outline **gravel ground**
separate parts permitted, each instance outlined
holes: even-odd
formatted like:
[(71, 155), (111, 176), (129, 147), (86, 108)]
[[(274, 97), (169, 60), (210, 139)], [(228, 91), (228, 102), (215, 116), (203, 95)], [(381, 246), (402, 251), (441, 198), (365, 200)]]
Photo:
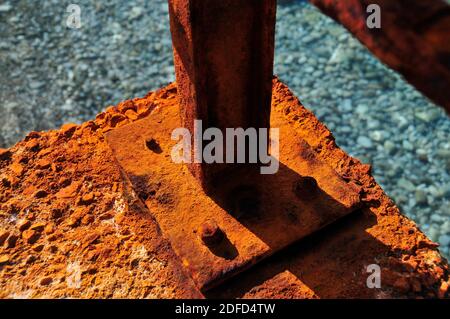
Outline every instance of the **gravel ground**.
[[(333, 131), (339, 145), (353, 156), (373, 165), (376, 179), (409, 217), (413, 219), (434, 240), (440, 242), (442, 252), (449, 257), (450, 239), (450, 118), (394, 73), (379, 62), (344, 29), (304, 1), (284, 1), (280, 3), (278, 14), (276, 63), (275, 71), (316, 115)], [(66, 28), (67, 6), (70, 2), (51, 0), (42, 1), (20, 0), (0, 2), (0, 147), (11, 146), (29, 131), (55, 128), (66, 122), (80, 122), (90, 119), (107, 106), (135, 96), (141, 96), (174, 80), (168, 17), (166, 0), (104, 1), (74, 0), (81, 8), (81, 29)]]

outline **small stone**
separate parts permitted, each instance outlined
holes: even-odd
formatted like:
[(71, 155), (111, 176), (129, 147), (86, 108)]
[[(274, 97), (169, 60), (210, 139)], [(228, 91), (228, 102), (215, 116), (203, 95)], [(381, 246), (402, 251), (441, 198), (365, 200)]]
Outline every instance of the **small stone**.
[(436, 153), (437, 157), (438, 157), (442, 159), (450, 159), (450, 150), (446, 149), (438, 149)]
[(151, 111), (152, 107), (149, 104), (145, 103), (139, 103), (137, 106), (137, 107), (136, 111), (140, 118), (147, 116)]
[(450, 246), (450, 236), (448, 235), (441, 235), (439, 238), (438, 242), (443, 246)]
[(371, 140), (367, 137), (363, 136), (359, 136), (357, 139), (357, 143), (363, 147), (366, 148), (372, 148), (373, 146), (373, 144)]
[(330, 64), (338, 64), (342, 63), (350, 58), (349, 55), (342, 45), (339, 45), (334, 51), (328, 62)]
[(122, 235), (120, 236), (120, 240), (124, 242), (129, 240), (132, 236), (133, 235), (130, 234), (126, 235)]
[(110, 212), (106, 212), (102, 214), (98, 217), (101, 220), (107, 220), (111, 219), (116, 215)]
[(428, 204), (428, 201), (426, 193), (422, 190), (418, 189), (417, 191), (416, 189), (415, 196), (416, 204), (420, 205), (424, 205)]
[(443, 233), (450, 233), (450, 220), (448, 220), (441, 225), (441, 230), (442, 228)]
[(416, 112), (415, 115), (416, 118), (426, 123), (429, 123), (434, 121), (439, 118), (440, 114), (439, 110), (428, 110), (426, 111), (420, 112)]
[(419, 159), (424, 162), (428, 161), (428, 152), (426, 150), (422, 149), (416, 149), (416, 153)]
[(39, 239), (40, 235), (39, 233), (34, 230), (29, 229), (29, 230), (24, 231), (22, 234), (22, 238), (29, 244), (33, 244)]
[(403, 140), (402, 145), (402, 147), (406, 150), (410, 151), (414, 149), (414, 146), (409, 141), (405, 140)]
[(121, 211), (123, 212), (120, 212), (116, 213), (114, 217), (114, 222), (115, 220), (116, 224), (121, 224), (125, 218), (126, 217), (125, 212)]
[(353, 109), (352, 101), (349, 99), (345, 99), (340, 106), (343, 112), (351, 112)]
[(441, 189), (442, 190), (442, 194), (447, 197), (450, 197), (450, 183), (443, 185)]
[(396, 145), (392, 142), (390, 140), (386, 140), (388, 141), (385, 141), (383, 146), (386, 151), (389, 155), (393, 155), (391, 154), (395, 153), (396, 149)]
[(438, 229), (434, 227), (430, 227), (430, 228), (427, 233), (429, 237), (433, 242), (437, 242), (439, 237), (439, 231)]
[(4, 255), (0, 256), (0, 265), (4, 265), (8, 263), (9, 263), (10, 260), (8, 255)]
[(415, 190), (416, 188), (414, 184), (410, 181), (406, 179), (402, 178), (399, 178), (397, 182), (397, 186), (402, 189), (404, 189), (410, 192), (416, 191)]
[(370, 134), (370, 138), (375, 141), (379, 142), (383, 140), (384, 138), (383, 132), (379, 131), (374, 131)]
[(432, 222), (438, 224), (440, 224), (442, 222), (442, 218), (441, 216), (436, 214), (432, 214), (431, 219)]
[(369, 109), (368, 105), (362, 104), (361, 104), (357, 106), (355, 111), (357, 111), (355, 112), (361, 115), (366, 115), (369, 110)]
[(45, 286), (47, 286), (51, 284), (53, 280), (51, 277), (45, 277), (40, 280), (40, 285)]
[(36, 188), (35, 185), (30, 185), (26, 187), (25, 187), (22, 192), (23, 195), (28, 196), (34, 194), (36, 192)]
[(31, 222), (28, 220), (22, 220), (17, 224), (18, 229), (22, 232), (27, 229), (31, 226)]
[(11, 10), (12, 8), (11, 4), (7, 3), (4, 3), (0, 5), (0, 12), (7, 12)]

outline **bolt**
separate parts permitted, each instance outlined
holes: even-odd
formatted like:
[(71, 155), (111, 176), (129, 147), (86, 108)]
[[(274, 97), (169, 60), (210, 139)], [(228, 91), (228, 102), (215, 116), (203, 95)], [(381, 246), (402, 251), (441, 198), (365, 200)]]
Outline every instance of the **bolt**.
[(223, 239), (224, 238), (224, 234), (222, 230), (220, 228), (215, 221), (211, 220), (208, 220), (202, 224), (200, 231), (200, 235), (203, 242), (207, 245), (216, 245), (220, 243)]

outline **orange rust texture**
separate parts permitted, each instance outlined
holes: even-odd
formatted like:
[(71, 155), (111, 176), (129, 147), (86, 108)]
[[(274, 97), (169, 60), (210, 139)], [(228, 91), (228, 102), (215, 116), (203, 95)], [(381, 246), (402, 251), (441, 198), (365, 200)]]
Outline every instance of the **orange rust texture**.
[[(159, 230), (150, 212), (140, 203), (120, 170), (103, 138), (102, 133), (149, 115), (155, 108), (163, 108), (177, 103), (176, 86), (172, 84), (141, 99), (133, 99), (110, 108), (95, 119), (80, 126), (66, 126), (58, 131), (30, 133), (27, 138), (10, 149), (0, 151), (0, 297), (128, 297), (132, 298), (151, 297), (200, 297), (183, 270), (177, 258)], [(275, 79), (273, 90), (273, 106), (285, 113), (297, 130), (298, 134), (312, 146), (318, 157), (332, 167), (341, 177), (362, 187), (364, 200), (369, 207), (346, 218), (280, 252), (209, 293), (206, 297), (313, 298), (448, 297), (449, 271), (447, 261), (440, 256), (436, 246), (411, 221), (404, 217), (371, 176), (369, 167), (350, 157), (337, 147), (331, 134), (291, 93), (285, 85)], [(367, 276), (366, 265), (378, 263), (382, 269), (382, 289), (367, 289), (365, 283)]]
[[(421, 298), (449, 297), (449, 270), (447, 261), (438, 253), (437, 245), (429, 240), (418, 228), (416, 224), (401, 214), (399, 210), (383, 191), (371, 175), (371, 167), (349, 156), (336, 146), (333, 136), (327, 128), (315, 118), (313, 114), (304, 108), (284, 84), (275, 80), (273, 104), (287, 114), (292, 124), (298, 128), (297, 132), (315, 149), (319, 158), (325, 161), (331, 166), (344, 178), (362, 187), (363, 200), (369, 207), (347, 217), (278, 254), (265, 263), (256, 266), (252, 270), (237, 277), (224, 288), (209, 292), (208, 297), (214, 298), (227, 297), (262, 298), (288, 298), (292, 297), (292, 285), (297, 285), (297, 295), (306, 295), (312, 290), (317, 298), (400, 298), (404, 297)], [(381, 281), (382, 289), (370, 289), (366, 287), (367, 266), (371, 264), (378, 264), (381, 268)], [(288, 272), (296, 277), (296, 281), (279, 284), (278, 274)]]
[[(450, 95), (448, 91), (450, 84), (450, 5), (444, 0), (347, 0), (343, 1), (327, 0), (309, 0), (315, 5), (320, 8), (323, 12), (339, 22), (357, 37), (363, 44), (383, 62), (403, 75), (413, 85), (436, 103), (440, 105), (450, 112)], [(378, 4), (381, 9), (381, 29), (369, 29), (366, 24), (367, 13), (366, 9), (369, 4)]]
[[(273, 75), (275, 20), (276, 12), (276, 0), (246, 0), (169, 0), (170, 23), (174, 50), (174, 62), (180, 97), (182, 125), (194, 133), (194, 119), (203, 120), (203, 128), (216, 127), (220, 129), (241, 127), (268, 128), (270, 119), (271, 83)], [(194, 163), (189, 166), (191, 171), (206, 189), (214, 174), (224, 169), (224, 164), (207, 165)]]
[[(88, 122), (80, 126), (66, 124), (61, 130), (42, 133), (32, 132), (25, 139), (0, 156), (0, 298), (7, 298), (193, 298), (201, 297), (181, 268), (180, 263), (167, 241), (163, 237), (153, 217), (136, 197), (128, 182), (121, 173), (102, 134), (102, 129), (107, 129), (107, 125), (120, 125), (115, 119), (126, 119), (118, 113), (107, 112), (99, 116), (97, 120)], [(127, 110), (126, 103), (118, 107), (124, 113), (140, 111), (131, 101), (132, 108)]]

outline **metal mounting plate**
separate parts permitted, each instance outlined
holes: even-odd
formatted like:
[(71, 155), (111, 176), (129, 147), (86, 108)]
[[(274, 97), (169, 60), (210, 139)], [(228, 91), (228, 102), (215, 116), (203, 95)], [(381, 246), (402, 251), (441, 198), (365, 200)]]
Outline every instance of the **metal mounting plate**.
[[(259, 171), (243, 170), (231, 173), (217, 182), (218, 187), (212, 194), (206, 195), (196, 180), (189, 172), (185, 165), (172, 163), (170, 150), (178, 142), (171, 140), (171, 131), (181, 126), (178, 103), (156, 109), (146, 118), (118, 128), (105, 134), (118, 162), (131, 181), (136, 192), (152, 213), (198, 287), (204, 291), (292, 243), (314, 232), (359, 207), (360, 202), (359, 189), (355, 185), (346, 183), (331, 167), (320, 161), (312, 148), (296, 134), (295, 130), (282, 113), (272, 107), (271, 126), (280, 128), (280, 167), (278, 173), (271, 175), (260, 175)], [(199, 229), (207, 220), (214, 220), (226, 236), (219, 246), (206, 246), (199, 237)], [(151, 139), (155, 145), (149, 149), (145, 142)]]

